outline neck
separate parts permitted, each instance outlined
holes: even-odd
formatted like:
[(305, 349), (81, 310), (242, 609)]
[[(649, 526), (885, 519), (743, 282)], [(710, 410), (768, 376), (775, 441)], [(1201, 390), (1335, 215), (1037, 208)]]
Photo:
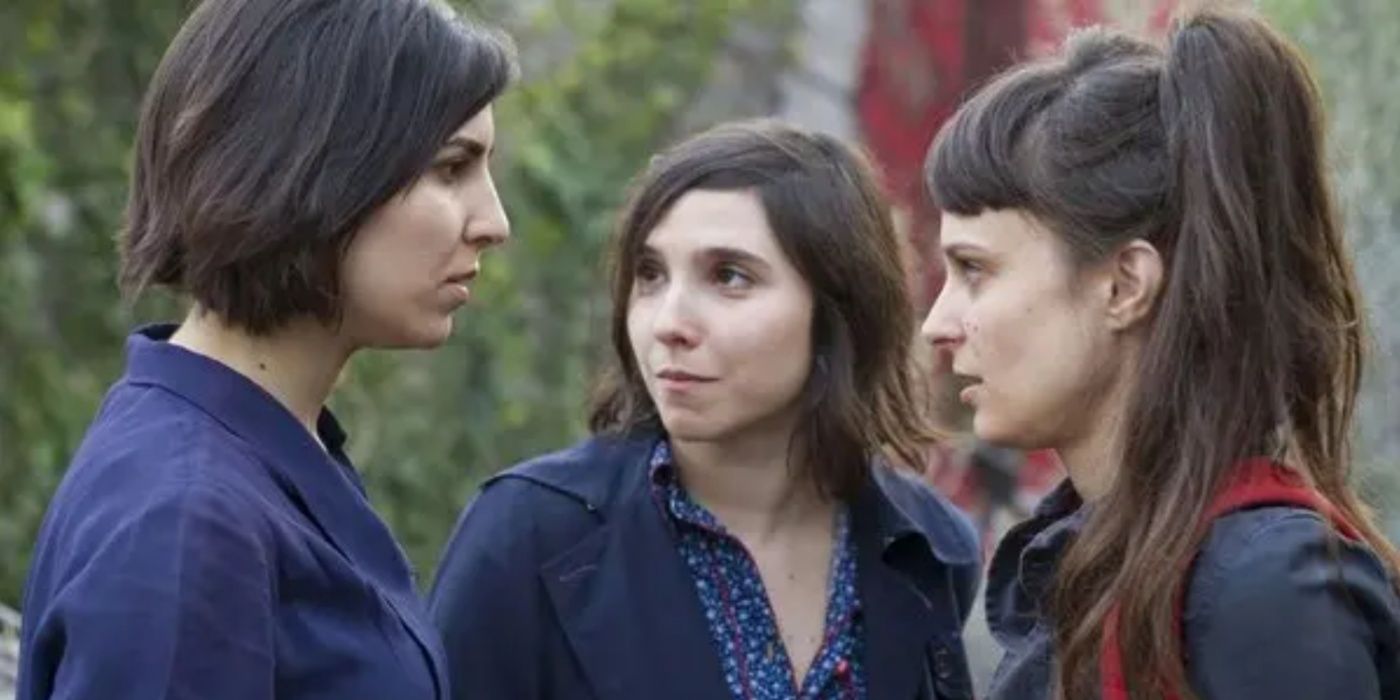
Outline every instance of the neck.
[(1131, 396), (1132, 383), (1124, 372), (1118, 372), (1110, 379), (1102, 398), (1086, 423), (1088, 427), (1083, 434), (1057, 447), (1057, 451), (1076, 490), (1084, 501), (1091, 502), (1099, 499), (1109, 491), (1120, 467), (1124, 448), (1123, 439), (1124, 421)]
[(315, 437), (318, 417), (351, 351), (330, 328), (313, 321), (295, 321), (267, 335), (255, 336), (227, 323), (220, 317), (196, 307), (192, 309), (171, 339), (171, 343), (217, 361), (250, 379), (282, 404)]
[(825, 526), (834, 511), (835, 503), (821, 496), (813, 482), (792, 468), (788, 447), (792, 431), (779, 435), (753, 436), (716, 441), (698, 441), (672, 440), (672, 451), (680, 478), (689, 495), (706, 508), (729, 530), (742, 538), (769, 539), (795, 528), (804, 529), (815, 523)]
[(1085, 502), (1095, 501), (1107, 493), (1112, 484), (1112, 466), (1115, 462), (1116, 451), (1111, 444), (1094, 436), (1058, 448), (1057, 452), (1076, 491)]

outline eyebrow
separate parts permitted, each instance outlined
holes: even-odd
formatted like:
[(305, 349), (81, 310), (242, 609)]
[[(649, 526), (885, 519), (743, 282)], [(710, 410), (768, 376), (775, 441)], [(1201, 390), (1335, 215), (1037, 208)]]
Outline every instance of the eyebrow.
[[(758, 255), (742, 249), (726, 246), (714, 246), (701, 249), (698, 253), (698, 257), (711, 260), (724, 260), (744, 263), (766, 271), (771, 269), (771, 264)], [(663, 257), (653, 245), (645, 243), (642, 252), (643, 256)]]
[(975, 255), (980, 254), (985, 255), (989, 253), (987, 249), (981, 246), (970, 243), (957, 242), (952, 244), (942, 247), (942, 251), (945, 256), (964, 255), (971, 254)]
[(473, 138), (458, 135), (454, 135), (447, 140), (443, 147), (445, 149), (454, 147), (462, 149), (468, 155), (474, 157), (480, 157), (483, 155), (490, 155), (495, 153), (494, 143), (489, 149), (480, 141)]

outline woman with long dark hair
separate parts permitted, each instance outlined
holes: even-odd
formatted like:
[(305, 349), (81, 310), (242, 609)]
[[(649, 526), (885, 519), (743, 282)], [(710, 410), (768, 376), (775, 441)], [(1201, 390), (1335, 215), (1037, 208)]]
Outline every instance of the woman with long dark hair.
[(1027, 449), (1056, 448), (1070, 479), (1000, 544), (988, 576), (987, 611), (992, 631), (1006, 652), (991, 690), (994, 700), (1049, 698), (1375, 699), (1400, 697), (1400, 557), (1348, 483), (1351, 421), (1363, 365), (1363, 311), (1328, 183), (1318, 93), (1298, 52), (1260, 19), (1242, 11), (1201, 11), (1178, 20), (1164, 49), (1117, 33), (1095, 30), (1078, 34), (1057, 57), (1016, 68), (973, 97), (941, 132), (926, 167), (931, 194), (944, 212), (941, 244), (950, 276), (923, 329), (969, 383), (961, 397), (975, 409), (974, 430), (982, 439)]

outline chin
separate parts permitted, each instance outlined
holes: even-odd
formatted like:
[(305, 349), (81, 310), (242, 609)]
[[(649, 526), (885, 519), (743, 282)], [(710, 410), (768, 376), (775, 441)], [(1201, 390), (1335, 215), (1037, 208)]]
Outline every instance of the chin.
[(663, 413), (660, 417), (663, 428), (669, 437), (674, 440), (690, 442), (707, 442), (722, 439), (727, 432), (723, 427), (694, 414), (668, 415)]
[(1024, 451), (1058, 448), (1058, 444), (1043, 431), (1035, 428), (1045, 427), (1040, 424), (1035, 425), (1019, 424), (997, 419), (995, 415), (990, 415), (980, 412), (974, 417), (972, 433), (980, 440), (996, 446)]
[(998, 421), (996, 416), (980, 409), (974, 416), (972, 427), (972, 432), (979, 440), (999, 446), (1015, 448), (1019, 447), (1026, 437), (1003, 421)]
[(453, 328), (452, 318), (448, 317), (444, 321), (434, 324), (425, 324), (401, 327), (383, 335), (369, 346), (379, 349), (414, 349), (421, 350), (432, 349), (442, 346), (450, 338)]

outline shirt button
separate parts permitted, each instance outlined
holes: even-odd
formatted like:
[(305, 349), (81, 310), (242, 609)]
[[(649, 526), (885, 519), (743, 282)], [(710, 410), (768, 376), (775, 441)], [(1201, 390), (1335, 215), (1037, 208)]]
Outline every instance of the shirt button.
[(837, 661), (835, 669), (835, 675), (839, 678), (844, 678), (848, 676), (850, 672), (850, 666), (847, 660), (843, 658)]

